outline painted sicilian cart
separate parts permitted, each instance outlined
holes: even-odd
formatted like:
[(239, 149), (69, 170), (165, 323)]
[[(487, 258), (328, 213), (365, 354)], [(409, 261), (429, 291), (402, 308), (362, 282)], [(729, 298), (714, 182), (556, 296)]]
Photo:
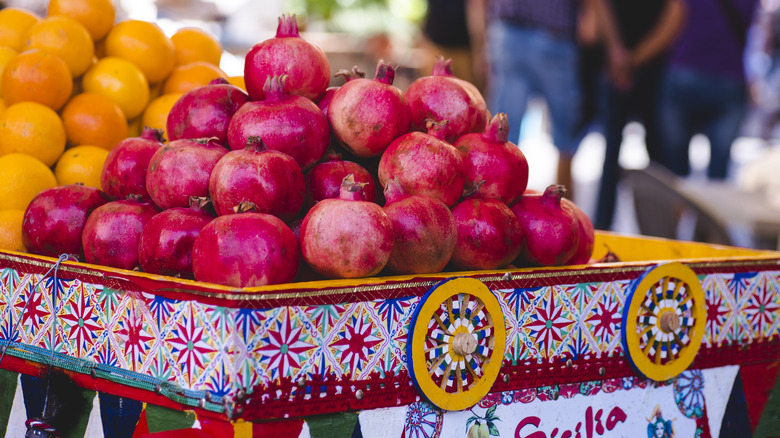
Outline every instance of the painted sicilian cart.
[(466, 437), (587, 438), (602, 436), (645, 437), (770, 436), (778, 434), (778, 364), (780, 360), (780, 253), (605, 234), (598, 234), (596, 252), (610, 248), (622, 261), (549, 269), (519, 269), (300, 283), (241, 290), (16, 253), (0, 253), (0, 434), (7, 436), (171, 437), (188, 436)]

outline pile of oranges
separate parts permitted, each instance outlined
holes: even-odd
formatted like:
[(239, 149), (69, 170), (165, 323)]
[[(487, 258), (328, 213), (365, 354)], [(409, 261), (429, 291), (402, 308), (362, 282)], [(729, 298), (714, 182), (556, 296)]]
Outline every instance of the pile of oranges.
[(24, 251), (21, 236), (21, 222), (26, 207), (37, 193), (53, 186), (77, 183), (100, 188), (100, 172), (110, 149), (124, 138), (138, 136), (145, 126), (164, 130), (168, 112), (181, 94), (217, 78), (231, 79), (218, 67), (222, 53), (221, 44), (212, 36), (199, 28), (182, 28), (169, 38), (156, 23), (129, 19), (115, 24), (115, 11), (112, 0), (50, 0), (45, 18), (21, 8), (0, 9), (0, 249)]

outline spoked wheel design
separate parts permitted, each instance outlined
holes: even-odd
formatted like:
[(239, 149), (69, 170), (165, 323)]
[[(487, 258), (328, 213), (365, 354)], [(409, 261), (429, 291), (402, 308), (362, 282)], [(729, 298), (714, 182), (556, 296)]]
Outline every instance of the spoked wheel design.
[(503, 316), (498, 301), (489, 289), (478, 280), (467, 278), (455, 278), (439, 284), (426, 293), (412, 320), (407, 346), (407, 359), (410, 372), (417, 387), (434, 405), (446, 410), (460, 410), (474, 405), (486, 395), (497, 378), (505, 350), (506, 334)]
[(651, 269), (639, 279), (627, 300), (623, 316), (623, 347), (635, 368), (646, 377), (656, 381), (663, 381), (677, 376), (691, 364), (701, 345), (706, 321), (705, 296), (698, 279), (691, 269), (680, 263), (668, 263)]

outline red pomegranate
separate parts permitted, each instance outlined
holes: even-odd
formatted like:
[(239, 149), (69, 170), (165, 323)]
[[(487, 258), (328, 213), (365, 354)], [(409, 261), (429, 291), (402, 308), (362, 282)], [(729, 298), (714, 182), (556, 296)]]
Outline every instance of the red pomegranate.
[(62, 254), (72, 254), (83, 260), (82, 233), (87, 218), (94, 209), (108, 202), (109, 198), (99, 189), (78, 184), (72, 184), (47, 189), (37, 194), (29, 204), (24, 215), (22, 225), (22, 242), (29, 253), (52, 257), (58, 257)]
[(361, 186), (348, 176), (344, 181), (339, 198), (322, 200), (307, 213), (301, 227), (301, 247), (302, 255), (309, 266), (322, 275), (329, 278), (359, 278), (378, 274), (386, 265), (390, 256), (394, 240), (392, 222), (379, 205), (366, 201), (363, 196)]
[(257, 212), (275, 215), (286, 221), (292, 221), (301, 209), (305, 193), (305, 184), (302, 170), (291, 156), (281, 152), (268, 149), (259, 138), (251, 138), (245, 149), (230, 151), (218, 161), (211, 174), (209, 181), (209, 193), (217, 214), (221, 216), (233, 213), (235, 207), (244, 201), (252, 202)]
[(341, 145), (359, 157), (370, 157), (379, 156), (395, 138), (409, 131), (411, 116), (408, 104), (402, 91), (392, 85), (395, 73), (394, 67), (385, 64), (381, 59), (378, 64), (374, 80), (359, 78), (346, 82), (334, 95), (328, 108), (328, 116), (334, 136)]
[(287, 91), (292, 94), (303, 96), (312, 100), (316, 100), (325, 92), (330, 80), (330, 66), (326, 55), (321, 49), (300, 37), (296, 17), (284, 15), (279, 18), (279, 23), (275, 38), (271, 38), (254, 45), (245, 57), (244, 76), (247, 91), (252, 100), (261, 100), (265, 98), (264, 85), (269, 77), (285, 75), (290, 75)]
[(527, 240), (522, 252), (516, 262), (520, 266), (559, 266), (568, 262), (576, 250), (579, 242), (579, 224), (571, 208), (561, 201), (562, 197), (566, 195), (567, 191), (563, 185), (551, 185), (540, 195), (524, 195), (512, 206), (512, 210), (518, 219)]
[(393, 247), (387, 267), (391, 272), (398, 274), (419, 274), (440, 272), (448, 263), (454, 251), (457, 240), (457, 231), (453, 215), (447, 206), (439, 200), (426, 196), (404, 194), (402, 187), (393, 180), (389, 180), (384, 191), (387, 203), (383, 208), (393, 224), (394, 239)]
[(175, 207), (189, 207), (191, 197), (209, 197), (209, 179), (212, 171), (216, 164), (228, 151), (214, 138), (210, 139), (184, 139), (174, 140), (166, 144), (155, 152), (150, 161), (146, 176), (146, 183), (151, 199), (159, 208), (164, 209)]
[(356, 182), (363, 184), (362, 191), (366, 200), (370, 202), (376, 202), (376, 185), (373, 178), (365, 168), (354, 162), (342, 160), (338, 154), (331, 154), (326, 161), (320, 163), (311, 168), (305, 175), (306, 191), (306, 199), (305, 204), (307, 209), (323, 199), (335, 198), (339, 197), (340, 189), (343, 179), (348, 175), (352, 174)]
[(146, 187), (146, 175), (149, 162), (156, 151), (163, 146), (162, 139), (162, 131), (145, 127), (140, 137), (133, 137), (122, 140), (110, 151), (105, 161), (101, 176), (101, 185), (104, 191), (111, 199), (122, 200), (131, 195), (137, 195), (146, 200), (151, 199)]
[(151, 201), (141, 199), (137, 196), (132, 196), (127, 199), (109, 202), (95, 209), (89, 216), (83, 229), (82, 240), (86, 262), (124, 269), (133, 269), (139, 266), (138, 244), (143, 228), (158, 211)]
[[(340, 86), (334, 86), (332, 87), (328, 87), (322, 97), (317, 101), (317, 105), (327, 117), (329, 106), (333, 96)], [(342, 69), (336, 72), (337, 73), (333, 76), (345, 78), (345, 82), (355, 79), (365, 77), (365, 73), (359, 70), (358, 66), (354, 66), (351, 70)]]
[(455, 268), (461, 270), (499, 269), (507, 266), (515, 260), (522, 249), (524, 240), (524, 234), (519, 222), (510, 209), (500, 201), (492, 199), (468, 198), (454, 207), (452, 211), (457, 229), (457, 243), (452, 258), (452, 263)]
[(452, 206), (461, 198), (466, 182), (463, 159), (456, 149), (442, 139), (442, 124), (430, 123), (429, 133), (411, 132), (405, 134), (393, 141), (382, 156), (378, 168), (379, 183), (384, 187), (391, 178), (396, 180), (407, 194), (430, 196), (443, 202), (448, 206)]
[(192, 197), (190, 207), (173, 207), (159, 213), (152, 217), (144, 227), (139, 239), (138, 252), (141, 270), (148, 273), (179, 277), (193, 280), (192, 263), (192, 250), (194, 242), (200, 231), (215, 217), (204, 209), (209, 202), (208, 198), (200, 198)]
[(479, 90), (472, 84), (467, 81), (457, 78), (453, 73), (450, 58), (445, 61), (443, 57), (439, 57), (434, 64), (432, 76), (418, 78), (409, 86), (405, 94), (410, 106), (412, 118), (412, 129), (425, 130), (427, 120), (433, 120), (439, 122), (448, 121), (443, 138), (451, 143), (462, 135), (471, 132), (479, 132), (483, 130), (488, 119), (488, 110), (484, 99)]
[(464, 169), (467, 181), (472, 184), (480, 197), (485, 198), (497, 199), (510, 206), (522, 196), (527, 186), (529, 174), (529, 167), (526, 158), (517, 146), (507, 140), (509, 131), (507, 115), (499, 112), (489, 123), (485, 129), (484, 133), (472, 133), (466, 134), (457, 139), (453, 145), (460, 153), (464, 160)]
[(166, 131), (169, 141), (188, 138), (210, 138), (215, 137), (220, 144), (227, 144), (227, 133), (230, 120), (236, 111), (244, 104), (249, 101), (249, 97), (244, 91), (237, 87), (229, 84), (223, 78), (218, 78), (205, 86), (196, 88), (187, 92), (178, 99), (169, 112), (167, 120)]
[(595, 229), (590, 219), (581, 208), (567, 198), (562, 198), (561, 203), (569, 207), (574, 213), (578, 223), (578, 233), (579, 237), (578, 242), (577, 249), (566, 264), (587, 264), (591, 258), (595, 244)]
[(269, 78), (266, 87), (266, 100), (250, 102), (241, 107), (232, 118), (228, 130), (228, 139), (231, 149), (238, 150), (245, 148), (249, 137), (259, 137), (269, 149), (280, 151), (293, 157), (302, 169), (308, 169), (322, 157), (330, 143), (330, 130), (327, 119), (320, 109), (310, 100), (300, 96), (286, 94), (285, 89), (286, 76)]
[(252, 211), (252, 203), (243, 203), (237, 210), (237, 214), (218, 217), (207, 224), (200, 232), (193, 244), (192, 257), (193, 272), (196, 280), (206, 282), (241, 288), (286, 283), (291, 282), (296, 276), (300, 257), (296, 237), (287, 225), (275, 216)]

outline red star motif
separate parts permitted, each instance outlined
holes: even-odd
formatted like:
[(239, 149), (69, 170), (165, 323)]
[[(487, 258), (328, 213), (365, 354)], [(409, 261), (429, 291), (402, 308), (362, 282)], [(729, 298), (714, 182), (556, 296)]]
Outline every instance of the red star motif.
[(82, 350), (86, 350), (86, 344), (92, 344), (91, 340), (101, 328), (95, 321), (97, 319), (93, 314), (94, 306), (89, 305), (89, 299), (83, 295), (79, 295), (77, 302), (71, 301), (71, 313), (62, 314), (62, 319), (70, 325), (69, 339), (75, 339), (77, 344), (77, 356), (81, 356)]
[(25, 300), (15, 305), (15, 307), (24, 310), (24, 313), (22, 317), (22, 324), (27, 325), (29, 320), (31, 326), (35, 329), (39, 328), (42, 322), (44, 316), (48, 315), (49, 313), (42, 305), (42, 294), (33, 291), (28, 299), (29, 303)]
[(552, 347), (553, 342), (558, 342), (562, 340), (562, 330), (574, 322), (570, 319), (562, 317), (563, 306), (553, 306), (553, 300), (544, 300), (541, 307), (536, 307), (536, 314), (532, 316), (532, 320), (524, 325), (531, 330), (531, 334), (539, 344), (540, 350), (546, 352)]
[(143, 352), (148, 349), (147, 343), (155, 338), (143, 329), (143, 318), (135, 312), (132, 307), (128, 309), (129, 316), (123, 322), (124, 328), (117, 333), (124, 342), (124, 350), (126, 357), (129, 352), (132, 369), (135, 370), (136, 358), (141, 356)]
[(594, 336), (603, 336), (607, 335), (611, 336), (615, 336), (615, 329), (621, 322), (622, 316), (617, 311), (618, 303), (612, 304), (609, 298), (604, 302), (599, 302), (597, 312), (586, 320), (594, 326)]
[(342, 363), (349, 364), (351, 370), (362, 369), (362, 363), (368, 360), (368, 356), (374, 352), (372, 348), (382, 340), (375, 336), (371, 332), (372, 327), (370, 323), (366, 323), (364, 318), (353, 318), (353, 324), (348, 324), (338, 340), (331, 345), (341, 352)]

